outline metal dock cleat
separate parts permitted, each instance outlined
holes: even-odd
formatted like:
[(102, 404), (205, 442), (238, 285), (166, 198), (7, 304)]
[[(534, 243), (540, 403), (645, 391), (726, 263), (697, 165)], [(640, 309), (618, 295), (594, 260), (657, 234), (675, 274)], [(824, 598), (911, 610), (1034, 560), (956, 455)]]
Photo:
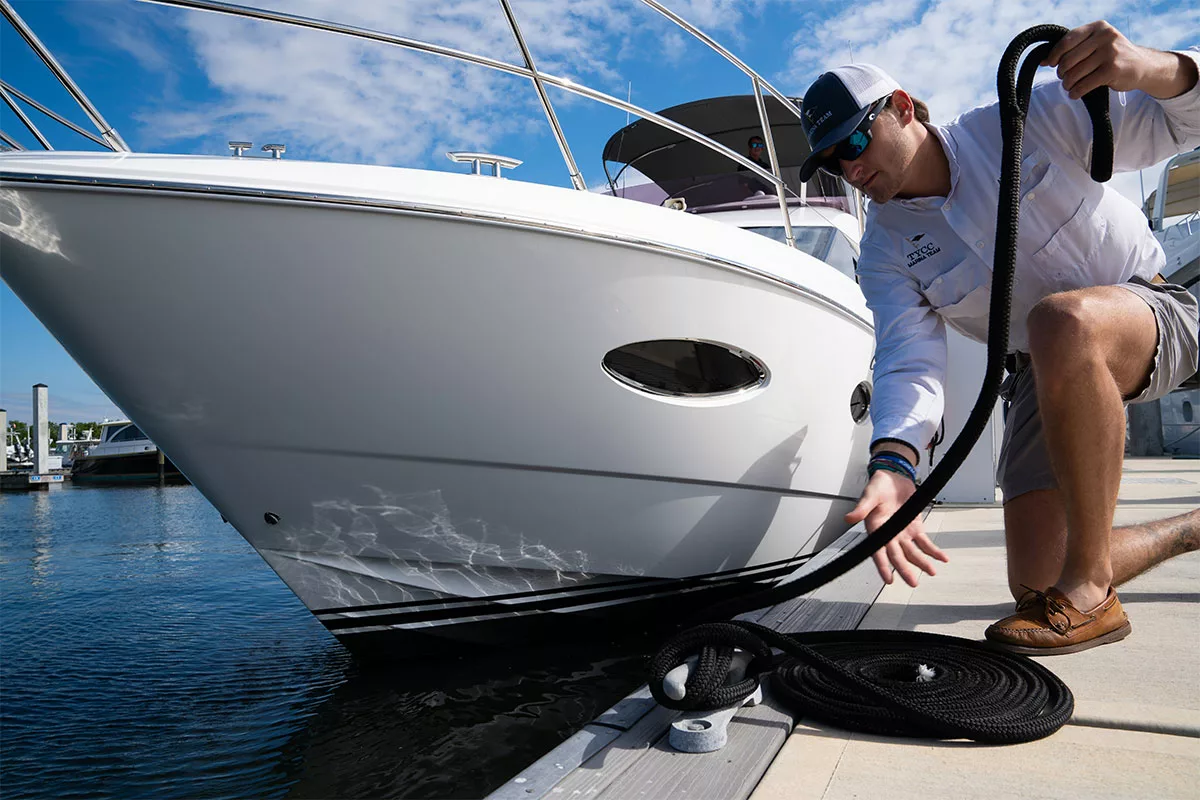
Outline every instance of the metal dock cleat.
[[(727, 726), (739, 709), (745, 706), (754, 706), (763, 701), (762, 687), (758, 686), (754, 692), (736, 704), (702, 713), (683, 716), (673, 722), (669, 734), (669, 743), (676, 751), (692, 753), (706, 753), (721, 749), (728, 742)], [(681, 700), (686, 696), (685, 683), (698, 662), (698, 658), (693, 656), (669, 672), (663, 682), (665, 693), (674, 700)], [(742, 680), (754, 655), (741, 650), (735, 650), (730, 663), (726, 683), (731, 684)]]

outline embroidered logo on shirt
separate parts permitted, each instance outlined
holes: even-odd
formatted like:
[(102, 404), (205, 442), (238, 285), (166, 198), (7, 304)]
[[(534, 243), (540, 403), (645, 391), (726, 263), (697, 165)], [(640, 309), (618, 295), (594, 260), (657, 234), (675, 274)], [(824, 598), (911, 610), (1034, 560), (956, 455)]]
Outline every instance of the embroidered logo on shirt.
[(920, 233), (910, 237), (905, 237), (909, 250), (906, 255), (907, 265), (910, 268), (932, 256), (940, 253), (940, 247), (931, 239), (927, 239), (927, 233)]

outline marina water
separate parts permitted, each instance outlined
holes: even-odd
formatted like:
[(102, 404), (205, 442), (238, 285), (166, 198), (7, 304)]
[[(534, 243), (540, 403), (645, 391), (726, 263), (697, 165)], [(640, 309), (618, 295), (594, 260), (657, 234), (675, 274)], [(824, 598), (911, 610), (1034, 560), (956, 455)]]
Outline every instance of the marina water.
[(366, 665), (352, 659), (217, 511), (191, 486), (95, 488), (66, 484), (39, 491), (0, 494), (0, 783), (6, 800), (39, 797), (193, 798), (298, 797), (479, 797), (489, 792), (631, 690), (642, 680), (643, 658), (627, 647), (623, 655), (601, 642), (581, 649), (525, 652), (517, 642), (508, 652), (471, 654), (453, 661)]

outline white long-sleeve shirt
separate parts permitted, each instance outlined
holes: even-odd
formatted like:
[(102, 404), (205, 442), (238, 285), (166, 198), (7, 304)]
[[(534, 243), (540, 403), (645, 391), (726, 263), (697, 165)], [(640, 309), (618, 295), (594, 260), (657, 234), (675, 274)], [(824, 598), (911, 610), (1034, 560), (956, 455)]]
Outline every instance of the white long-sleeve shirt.
[[(872, 410), (873, 439), (890, 438), (906, 441), (919, 451), (932, 439), (943, 412), (947, 324), (974, 340), (986, 342), (995, 239), (1002, 143), (998, 105), (994, 103), (969, 111), (944, 127), (931, 126), (949, 159), (951, 189), (947, 196), (894, 200), (870, 206), (857, 269), (860, 284), (875, 318), (877, 340)], [(1019, 232), (1009, 340), (1009, 351), (1028, 351), (1027, 315), (1038, 301), (1053, 293), (1090, 286), (1119, 284), (1136, 275), (1150, 280), (1164, 265), (1165, 257), (1141, 210), (1111, 187), (1093, 182), (1088, 171), (1092, 136), (1091, 123), (1082, 101), (1070, 99), (1058, 79), (1034, 87), (1024, 134)], [(1176, 98), (1160, 100), (1141, 92), (1111, 93), (1110, 106), (1114, 137), (1114, 172), (1138, 170), (1200, 145), (1200, 84)], [(1200, 64), (1200, 51), (1183, 53)]]

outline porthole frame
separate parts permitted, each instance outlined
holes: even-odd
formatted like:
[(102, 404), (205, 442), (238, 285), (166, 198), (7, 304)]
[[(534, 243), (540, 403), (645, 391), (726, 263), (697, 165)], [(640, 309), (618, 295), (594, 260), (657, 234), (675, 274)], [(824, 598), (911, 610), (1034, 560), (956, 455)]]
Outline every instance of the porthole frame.
[[(771, 377), (770, 371), (762, 359), (741, 348), (714, 340), (691, 337), (673, 337), (642, 340), (628, 343), (609, 349), (600, 360), (601, 368), (605, 374), (622, 386), (638, 393), (660, 399), (692, 401), (721, 400), (728, 400), (763, 390), (770, 383)], [(645, 384), (618, 372), (608, 365), (607, 360), (611, 353), (622, 348), (634, 345), (648, 344), (655, 342), (682, 342), (702, 344), (719, 348), (747, 363), (757, 372), (757, 379), (749, 384), (718, 392), (707, 392), (701, 393), (672, 391)]]
[[(864, 424), (870, 419), (870, 408), (873, 398), (873, 386), (869, 381), (863, 380), (856, 385), (852, 391), (850, 401), (850, 412), (851, 418), (855, 424), (859, 425)], [(860, 393), (865, 395), (865, 401), (861, 415), (855, 417), (854, 407), (856, 398)]]

